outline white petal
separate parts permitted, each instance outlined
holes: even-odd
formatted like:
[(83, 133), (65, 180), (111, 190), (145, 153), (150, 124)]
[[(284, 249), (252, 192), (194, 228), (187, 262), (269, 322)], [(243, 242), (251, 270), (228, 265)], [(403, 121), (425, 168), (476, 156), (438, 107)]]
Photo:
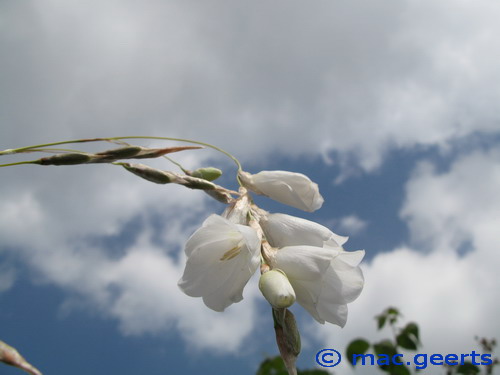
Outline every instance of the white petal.
[(310, 212), (317, 210), (322, 206), (324, 200), (319, 192), (318, 185), (310, 180), (308, 177), (302, 174), (285, 171), (262, 171), (253, 175), (246, 172), (239, 172), (240, 179), (247, 188), (259, 194), (262, 194), (282, 203)]
[(289, 215), (279, 214), (270, 214), (260, 220), (260, 224), (269, 243), (274, 247), (294, 246), (299, 245), (305, 245), (321, 247), (325, 246), (330, 247), (340, 247), (347, 241), (347, 237), (340, 236), (334, 233), (326, 227), (312, 221)]
[(296, 294), (296, 301), (313, 316), (314, 319), (323, 324), (324, 322), (319, 315), (316, 309), (316, 305), (320, 290), (319, 286), (317, 281), (296, 280), (289, 278), (290, 282)]
[(250, 227), (231, 223), (226, 219), (216, 215), (211, 215), (204, 223), (191, 237), (187, 242), (185, 251), (188, 257), (184, 273), (178, 284), (183, 292), (194, 297), (202, 297), (207, 306), (217, 311), (221, 311), (231, 304), (241, 300), (243, 288), (256, 270), (260, 262), (260, 241), (256, 232)]
[(359, 250), (355, 251), (344, 251), (339, 254), (335, 261), (342, 262), (351, 267), (355, 267), (359, 265), (359, 264), (362, 260), (365, 254), (365, 250)]
[[(186, 255), (189, 257), (193, 251), (202, 246), (206, 246), (209, 242), (219, 242), (229, 240), (237, 241), (241, 240), (241, 235), (237, 227), (228, 222), (226, 219), (218, 215), (212, 214), (205, 220), (200, 228), (196, 230), (186, 243), (185, 250)], [(225, 233), (225, 236), (221, 236), (221, 233)], [(220, 247), (224, 247), (222, 243)]]
[(318, 305), (317, 309), (322, 321), (318, 321), (321, 323), (328, 322), (339, 326), (344, 327), (346, 323), (348, 314), (348, 308), (346, 304), (335, 304), (333, 303), (329, 304), (325, 304), (323, 303)]
[(347, 304), (353, 301), (358, 297), (362, 290), (364, 282), (363, 276), (360, 268), (351, 266), (342, 260), (342, 255), (350, 253), (344, 252), (332, 260), (331, 266), (326, 272), (322, 281), (321, 290), (318, 299), (316, 307), (318, 314), (322, 320), (344, 327), (347, 317)]
[[(343, 252), (338, 257), (334, 258), (324, 280), (325, 285), (324, 292), (325, 296), (333, 292), (333, 290), (339, 292), (335, 296), (331, 295), (327, 298), (340, 302), (349, 303), (355, 300), (360, 294), (364, 285), (364, 279), (362, 271), (357, 265), (360, 261), (359, 254), (364, 255), (364, 251), (358, 251), (354, 252)], [(357, 262), (354, 267), (350, 262), (355, 258)], [(335, 287), (330, 289), (330, 285), (335, 285)]]
[(289, 279), (296, 293), (296, 301), (317, 321), (321, 324), (328, 322), (343, 327), (347, 319), (347, 306), (344, 304), (333, 304), (328, 301), (324, 301), (320, 299), (321, 295), (321, 282), (304, 281), (304, 280), (299, 281), (291, 279)]
[(324, 249), (319, 247), (307, 246), (290, 246), (288, 247), (283, 247), (276, 252), (274, 260), (275, 264), (274, 267), (278, 268), (284, 271), (290, 280), (297, 280), (320, 281), (324, 272), (327, 270), (330, 265), (332, 258), (341, 251), (336, 252), (331, 249)]
[(181, 280), (179, 282), (179, 287), (188, 295), (194, 297), (201, 297), (216, 290), (220, 290), (228, 281), (233, 275), (232, 271), (239, 266), (238, 257), (236, 257), (228, 261), (220, 261), (220, 258), (214, 260), (209, 262), (203, 262), (199, 259), (192, 257), (187, 260), (187, 261), (184, 273)]
[(203, 294), (203, 300), (206, 306), (217, 312), (221, 312), (233, 303), (239, 302), (243, 299), (243, 295), (242, 295), (244, 287), (257, 268), (259, 263), (252, 263), (251, 267), (240, 267), (242, 268), (235, 267), (228, 279), (221, 286), (210, 293)]
[(244, 288), (237, 285), (226, 284), (226, 290), (217, 290), (210, 294), (203, 296), (203, 301), (207, 307), (217, 312), (222, 312), (229, 306), (234, 303), (240, 302), (243, 298), (242, 292)]
[[(303, 246), (290, 246), (278, 251), (275, 258), (276, 266), (282, 269), (287, 275), (296, 294), (297, 302), (302, 306), (320, 323), (329, 322), (341, 326), (345, 325), (347, 317), (347, 303), (351, 302), (359, 296), (363, 287), (364, 281), (361, 269), (357, 266), (364, 255), (364, 251), (347, 252), (342, 250)], [(325, 268), (325, 261), (329, 262)]]

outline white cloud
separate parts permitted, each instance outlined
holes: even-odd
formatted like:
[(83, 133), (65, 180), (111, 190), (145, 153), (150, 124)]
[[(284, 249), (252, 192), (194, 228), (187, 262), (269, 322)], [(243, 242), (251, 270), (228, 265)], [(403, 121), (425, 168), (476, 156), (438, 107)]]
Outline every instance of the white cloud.
[[(23, 278), (30, 278), (37, 283), (50, 283), (66, 291), (67, 298), (60, 311), (68, 313), (75, 309), (84, 309), (114, 318), (124, 334), (162, 334), (176, 328), (192, 348), (209, 350), (222, 353), (237, 352), (255, 324), (255, 288), (250, 287), (245, 292), (245, 302), (229, 309), (223, 314), (213, 313), (198, 299), (185, 296), (177, 286), (185, 261), (182, 250), (185, 241), (193, 231), (213, 209), (222, 211), (224, 205), (212, 204), (210, 198), (202, 192), (171, 185), (158, 185), (142, 180), (120, 168), (103, 165), (53, 168), (4, 169), (9, 183), (1, 185), (0, 216), (0, 234), (2, 255), (27, 263), (32, 271), (23, 273)], [(0, 291), (11, 287), (15, 279), (15, 268), (1, 266)], [(186, 164), (190, 167), (196, 160), (191, 160)]]
[(0, 293), (4, 292), (11, 288), (14, 283), (16, 277), (16, 273), (14, 268), (5, 264), (0, 264)]
[(2, 142), (6, 148), (46, 139), (117, 134), (138, 133), (193, 137), (209, 141), (234, 151), (244, 158), (265, 158), (275, 151), (296, 154), (338, 152), (333, 159), (346, 166), (355, 163), (369, 170), (381, 164), (387, 149), (427, 145), (445, 146), (474, 132), (498, 132), (500, 90), (490, 83), (499, 81), (498, 41), (500, 6), (492, 1), (396, 1), (348, 3), (323, 1), (313, 3), (279, 1), (263, 5), (222, 0), (194, 4), (181, 1), (136, 3), (130, 1), (90, 2), (81, 3), (56, 0), (18, 4), (2, 3), (0, 48), (7, 51), (0, 74), (3, 92), (0, 107), (4, 124)]
[[(388, 149), (423, 145), (445, 147), (476, 132), (498, 133), (500, 90), (493, 82), (499, 82), (500, 5), (491, 1), (393, 1), (356, 3), (321, 1), (313, 3), (281, 1), (266, 3), (223, 1), (192, 2), (72, 1), (0, 2), (0, 48), (3, 52), (0, 73), (1, 149), (69, 138), (137, 134), (191, 137), (220, 145), (245, 160), (266, 160), (272, 153), (281, 152), (286, 156), (335, 152), (334, 160), (348, 168), (355, 164), (369, 171), (381, 164)], [(130, 334), (179, 327), (187, 340), (212, 347), (237, 347), (249, 331), (254, 317), (252, 288), (246, 301), (222, 316), (209, 314), (201, 302), (183, 297), (174, 285), (182, 267), (141, 229), (142, 236), (114, 255), (89, 240), (120, 237), (126, 224), (137, 218), (146, 224), (155, 216), (169, 221), (169, 228), (155, 240), (177, 248), (206, 213), (204, 194), (170, 186), (162, 188), (139, 180), (114, 167), (95, 166), (88, 168), (2, 168), (0, 191), (0, 234), (2, 248), (16, 247), (22, 258), (34, 267), (41, 282), (49, 281), (99, 306), (102, 312), (118, 319), (123, 331)], [(431, 318), (446, 315), (445, 329), (464, 321), (470, 331), (486, 327), (497, 309), (491, 305), (497, 285), (490, 277), (498, 261), (491, 249), (495, 247), (498, 207), (493, 193), (498, 185), (498, 171), (490, 160), (498, 160), (497, 152), (474, 154), (458, 161), (449, 172), (440, 174), (424, 163), (408, 184), (408, 199), (402, 212), (416, 243), (379, 257), (366, 267), (367, 288), (361, 300), (351, 308), (352, 321), (373, 323), (366, 319), (394, 300), (407, 316), (424, 317), (423, 332), (438, 332), (438, 323)], [(439, 295), (438, 281), (444, 281), (471, 295), (461, 296), (461, 305), (441, 303), (453, 297)], [(395, 281), (406, 287), (404, 296), (386, 277), (401, 269)], [(207, 159), (201, 156), (178, 156), (190, 166)], [(464, 258), (457, 257), (453, 250), (470, 244), (471, 250)], [(429, 255), (414, 253), (424, 240)], [(12, 278), (5, 276), (4, 287), (11, 285)], [(482, 319), (471, 324), (470, 315)]]
[[(371, 263), (364, 265), (366, 284), (361, 297), (351, 305), (349, 323), (343, 331), (333, 328), (315, 327), (326, 346), (342, 348), (352, 339), (359, 336), (373, 339), (382, 335), (375, 333), (375, 321), (371, 318), (389, 306), (400, 307), (406, 321), (415, 321), (421, 326), (421, 336), (424, 347), (419, 351), (425, 353), (468, 353), (472, 350), (479, 350), (474, 340), (474, 336), (500, 337), (500, 327), (497, 317), (500, 305), (495, 296), (500, 288), (500, 282), (497, 276), (500, 265), (500, 257), (498, 251), (498, 229), (500, 225), (498, 190), (500, 183), (500, 148), (483, 152), (474, 152), (458, 158), (447, 171), (439, 172), (428, 162), (419, 166), (407, 184), (407, 194), (402, 214), (408, 222), (414, 241), (414, 247), (403, 246), (386, 253), (378, 254)], [(431, 373), (442, 373), (442, 368), (438, 367), (425, 370)], [(464, 255), (459, 251), (465, 242), (470, 248)], [(344, 366), (339, 373), (350, 373), (349, 366)], [(391, 331), (385, 331), (383, 337), (391, 336)]]
[[(106, 249), (88, 245), (84, 247), (72, 238), (51, 238), (44, 244), (48, 246), (33, 245), (26, 249), (16, 249), (22, 252), (38, 275), (38, 282), (55, 284), (67, 292), (67, 299), (62, 308), (62, 312), (69, 313), (75, 309), (87, 309), (116, 319), (122, 332), (126, 335), (154, 334), (159, 335), (177, 328), (184, 339), (194, 349), (223, 353), (237, 353), (256, 322), (255, 309), (256, 297), (258, 292), (255, 287), (249, 286), (245, 292), (244, 303), (229, 307), (225, 313), (216, 313), (209, 310), (200, 299), (194, 299), (183, 294), (177, 286), (177, 282), (182, 274), (185, 258), (181, 255), (177, 261), (168, 255), (169, 249), (153, 243), (151, 230), (145, 229), (133, 244), (125, 244), (120, 255), (106, 254)], [(11, 274), (2, 274), (0, 286), (8, 288), (12, 283)], [(182, 233), (185, 239), (188, 233)]]
[(411, 181), (407, 186), (407, 200), (401, 212), (403, 218), (408, 221), (414, 239), (422, 244), (444, 250), (450, 247), (455, 249), (467, 241), (471, 241), (472, 248), (486, 252), (482, 255), (492, 254), (487, 245), (491, 245), (492, 226), (500, 225), (499, 217), (500, 203), (497, 193), (497, 189), (500, 183), (500, 152), (497, 148), (487, 152), (478, 151), (461, 157), (454, 162), (449, 172), (440, 174), (431, 163), (423, 163), (417, 168)]
[(357, 215), (353, 214), (341, 218), (339, 224), (339, 232), (344, 233), (348, 235), (352, 235), (357, 234), (364, 230), (367, 227), (368, 223), (357, 216)]

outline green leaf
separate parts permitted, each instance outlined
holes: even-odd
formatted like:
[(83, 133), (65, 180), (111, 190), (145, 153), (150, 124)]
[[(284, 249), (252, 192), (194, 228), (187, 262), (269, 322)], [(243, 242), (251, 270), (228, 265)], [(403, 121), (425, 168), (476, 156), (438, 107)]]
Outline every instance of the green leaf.
[(362, 339), (356, 339), (351, 342), (348, 346), (346, 350), (346, 356), (349, 362), (353, 365), (352, 359), (354, 354), (362, 354), (366, 353), (370, 346), (370, 345), (366, 340)]
[[(384, 371), (389, 372), (391, 365), (385, 364), (385, 363), (389, 363), (389, 359), (393, 359), (393, 356), (397, 354), (396, 348), (394, 346), (392, 342), (387, 339), (373, 345), (373, 348), (377, 357), (377, 363), (380, 369)], [(384, 364), (380, 364), (380, 363), (384, 363)]]
[(397, 345), (405, 349), (412, 350), (417, 350), (419, 343), (419, 330), (417, 324), (413, 323), (408, 323), (401, 331), (396, 338)]
[[(382, 371), (386, 372), (392, 375), (410, 375), (410, 372), (407, 366), (401, 362), (401, 358), (396, 356), (397, 362), (402, 364), (397, 365), (392, 363), (395, 355), (398, 354), (396, 348), (392, 342), (388, 340), (385, 340), (373, 345), (374, 350), (379, 359), (377, 363)], [(391, 364), (380, 364), (386, 362)]]
[(374, 350), (377, 355), (377, 356), (384, 355), (394, 356), (397, 352), (395, 347), (391, 341), (387, 339), (373, 345)]
[(387, 315), (390, 315), (399, 316), (400, 314), (399, 310), (393, 307), (389, 307), (386, 312)]
[(475, 365), (474, 365), (470, 362), (464, 362), (464, 364), (463, 365), (459, 365), (456, 371), (457, 374), (471, 375), (478, 374), (480, 371), (479, 367)]
[[(281, 357), (277, 355), (276, 357), (268, 358), (263, 361), (260, 366), (256, 374), (257, 375), (288, 375), (288, 372)], [(311, 369), (307, 370), (298, 370), (297, 375), (330, 375), (327, 371), (319, 369)]]
[(327, 371), (318, 369), (315, 369), (311, 370), (302, 370), (304, 371), (298, 370), (297, 375), (329, 375), (329, 373)]
[(377, 325), (378, 329), (379, 330), (383, 328), (386, 322), (387, 316), (385, 315), (380, 315), (376, 317), (377, 321)]
[(275, 356), (277, 357), (268, 358), (263, 361), (260, 366), (258, 370), (256, 375), (288, 375), (288, 371), (287, 371), (283, 361), (280, 356)]
[(408, 323), (404, 329), (404, 330), (413, 335), (417, 339), (417, 343), (418, 343), (420, 339), (419, 336), (419, 329), (417, 324), (413, 322), (409, 322), (411, 323)]
[(406, 365), (402, 364), (403, 365), (393, 365), (395, 364), (388, 366), (387, 369), (383, 370), (385, 371), (392, 375), (409, 375), (411, 374), (409, 370)]
[(391, 326), (395, 324), (397, 322), (398, 318), (401, 314), (400, 314), (399, 310), (393, 307), (390, 307), (386, 309), (381, 315), (385, 316), (386, 321), (388, 321)]
[(402, 331), (401, 333), (397, 335), (396, 339), (397, 345), (405, 349), (412, 350), (417, 350), (417, 345), (414, 338), (406, 332)]

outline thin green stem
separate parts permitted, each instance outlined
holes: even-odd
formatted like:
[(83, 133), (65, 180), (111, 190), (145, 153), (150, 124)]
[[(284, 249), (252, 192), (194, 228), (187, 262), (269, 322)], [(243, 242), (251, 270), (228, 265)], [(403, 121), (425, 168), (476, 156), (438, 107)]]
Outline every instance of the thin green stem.
[(187, 171), (182, 165), (171, 158), (165, 155), (163, 155), (163, 158), (167, 159), (169, 161), (181, 169), (183, 173), (187, 173)]
[(2, 151), (0, 151), (0, 155), (6, 155), (19, 153), (24, 152), (28, 152), (32, 149), (37, 149), (52, 146), (65, 144), (78, 143), (84, 143), (96, 141), (107, 141), (110, 139), (102, 138), (95, 138), (91, 139), (85, 139), (65, 141), (55, 142), (23, 147), (14, 149), (10, 149)]
[(242, 170), (242, 167), (239, 161), (232, 155), (226, 151), (216, 146), (203, 142), (180, 138), (163, 137), (147, 136), (126, 136), (122, 137), (96, 138), (65, 141), (42, 144), (0, 151), (0, 155), (5, 155), (18, 153), (23, 152), (29, 152), (30, 150), (59, 145), (65, 144), (76, 143), (83, 143), (99, 141), (118, 141), (128, 139), (145, 139), (166, 140), (197, 144), (211, 148), (222, 153), (230, 158), (238, 166), (238, 171)]
[(227, 156), (234, 161), (238, 168), (238, 170), (242, 170), (242, 167), (239, 161), (232, 155), (226, 151), (218, 147), (205, 142), (189, 140), (189, 139), (176, 138), (166, 137), (142, 136), (128, 136), (126, 137), (116, 137), (108, 138), (108, 140), (136, 139), (146, 139), (167, 140), (176, 141), (197, 144), (211, 148), (222, 153)]
[(38, 149), (30, 149), (27, 151), (25, 152), (38, 152), (57, 153), (86, 153), (79, 150), (70, 149), (56, 148), (42, 148)]
[(24, 161), (12, 163), (6, 164), (1, 164), (0, 167), (6, 167), (19, 165), (26, 164), (39, 164), (39, 161), (37, 160), (34, 160), (30, 161)]

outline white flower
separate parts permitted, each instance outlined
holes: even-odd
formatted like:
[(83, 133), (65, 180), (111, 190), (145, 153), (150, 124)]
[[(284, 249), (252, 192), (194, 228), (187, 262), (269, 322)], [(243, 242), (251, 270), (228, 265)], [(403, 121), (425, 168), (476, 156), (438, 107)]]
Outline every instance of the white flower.
[(343, 327), (347, 319), (347, 305), (358, 297), (363, 287), (364, 281), (361, 270), (358, 265), (364, 256), (364, 251), (346, 252), (342, 247), (347, 238), (335, 234), (325, 227), (311, 221), (283, 214), (271, 214), (262, 218), (260, 222), (265, 235), (271, 246), (279, 248), (274, 257), (272, 267), (278, 268), (284, 271), (295, 292), (297, 302), (302, 306), (320, 323), (329, 322)]
[(299, 245), (306, 245), (322, 247), (335, 247), (342, 246), (348, 239), (348, 237), (340, 236), (334, 233), (327, 228), (315, 222), (289, 215), (276, 213), (278, 214), (270, 214), (261, 218), (260, 223), (268, 242), (274, 247), (279, 247)]
[(210, 308), (216, 311), (223, 311), (226, 307), (243, 299), (242, 293), (244, 287), (259, 265), (260, 261), (260, 240), (255, 230), (247, 226), (232, 223), (227, 219), (215, 214), (208, 217), (203, 224), (187, 241), (185, 251), (188, 258), (183, 275), (178, 284), (182, 291), (186, 294), (193, 297), (202, 297), (205, 304)]
[(274, 308), (283, 308), (290, 307), (295, 302), (296, 298), (293, 288), (287, 278), (286, 274), (282, 271), (278, 269), (274, 269), (262, 274), (259, 280), (259, 288), (266, 299)]
[(302, 174), (285, 171), (262, 171), (253, 175), (247, 172), (240, 171), (239, 174), (240, 179), (244, 186), (258, 194), (267, 196), (277, 201), (305, 211), (311, 212), (320, 208), (324, 201), (319, 192), (318, 185), (310, 180), (308, 177)]
[(362, 273), (358, 265), (364, 255), (364, 251), (347, 252), (341, 249), (325, 248), (309, 246), (290, 246), (279, 249), (276, 253), (273, 266), (283, 270), (286, 274), (295, 292), (297, 302), (303, 307), (320, 323), (329, 322), (343, 327), (347, 319), (347, 304), (355, 300), (361, 292), (364, 282)]

